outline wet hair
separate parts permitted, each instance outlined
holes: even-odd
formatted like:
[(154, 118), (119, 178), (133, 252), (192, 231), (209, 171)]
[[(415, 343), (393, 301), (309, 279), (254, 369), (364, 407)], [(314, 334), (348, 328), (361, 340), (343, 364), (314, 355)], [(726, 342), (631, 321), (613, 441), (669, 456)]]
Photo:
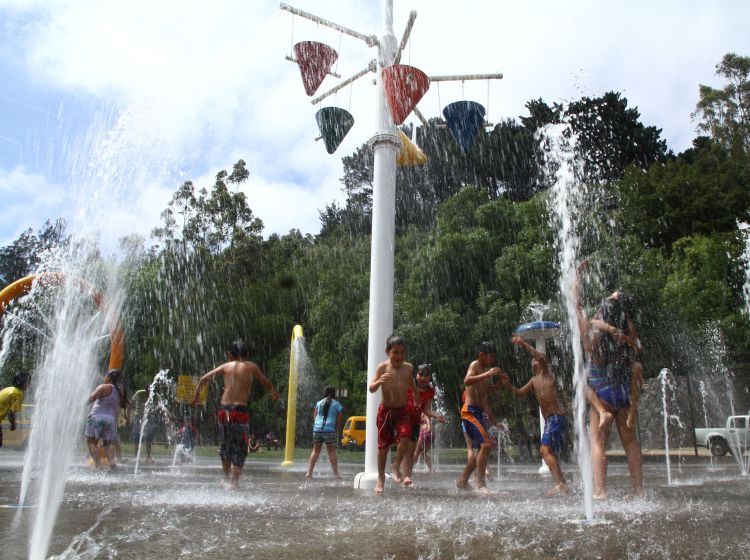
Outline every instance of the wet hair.
[(431, 370), (430, 369), (430, 365), (432, 364), (422, 364), (418, 366), (417, 371), (416, 373), (419, 375), (423, 375), (432, 376)]
[(105, 376), (105, 378), (109, 378), (111, 383), (115, 385), (118, 385), (121, 379), (121, 371), (117, 369), (111, 369), (113, 370), (109, 370)]
[(620, 298), (608, 297), (603, 301), (601, 309), (601, 317), (605, 322), (618, 328), (621, 330), (626, 330), (627, 326), (628, 316), (625, 310), (625, 306)]
[(475, 348), (475, 357), (479, 357), (480, 353), (489, 354), (497, 354), (494, 344), (488, 341), (481, 341)]
[(228, 351), (230, 355), (237, 358), (249, 359), (249, 351), (244, 341), (239, 338), (233, 341)]
[(31, 376), (28, 372), (24, 371), (18, 371), (14, 376), (12, 380), (12, 386), (22, 390), (26, 389), (29, 384), (31, 380)]
[(324, 396), (326, 397), (326, 401), (323, 406), (322, 412), (323, 420), (323, 425), (325, 425), (333, 398), (335, 395), (335, 388), (331, 386), (326, 386), (324, 390)]
[(391, 334), (393, 335), (389, 336), (386, 342), (386, 352), (391, 350), (391, 348), (398, 345), (402, 345), (406, 348), (406, 341), (404, 337), (399, 335)]

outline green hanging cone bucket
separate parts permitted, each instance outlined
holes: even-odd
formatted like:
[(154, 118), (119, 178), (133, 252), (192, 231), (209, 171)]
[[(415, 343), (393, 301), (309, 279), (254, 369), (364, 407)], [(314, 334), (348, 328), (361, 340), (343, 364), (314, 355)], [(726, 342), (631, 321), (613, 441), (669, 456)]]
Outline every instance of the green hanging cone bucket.
[(349, 131), (354, 123), (354, 118), (347, 110), (337, 107), (324, 107), (317, 112), (315, 116), (321, 135), (325, 143), (327, 152), (333, 154)]

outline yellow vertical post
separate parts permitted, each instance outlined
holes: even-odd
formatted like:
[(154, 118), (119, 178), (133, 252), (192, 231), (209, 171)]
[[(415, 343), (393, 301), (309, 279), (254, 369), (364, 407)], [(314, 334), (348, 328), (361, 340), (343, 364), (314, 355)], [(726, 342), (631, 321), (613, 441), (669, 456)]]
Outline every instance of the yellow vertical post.
[(291, 340), (290, 361), (288, 391), (287, 418), (286, 428), (285, 455), (282, 467), (292, 466), (294, 463), (294, 453), (295, 445), (297, 405), (298, 367), (296, 352), (296, 340), (303, 337), (303, 331), (301, 325), (297, 325), (293, 328)]

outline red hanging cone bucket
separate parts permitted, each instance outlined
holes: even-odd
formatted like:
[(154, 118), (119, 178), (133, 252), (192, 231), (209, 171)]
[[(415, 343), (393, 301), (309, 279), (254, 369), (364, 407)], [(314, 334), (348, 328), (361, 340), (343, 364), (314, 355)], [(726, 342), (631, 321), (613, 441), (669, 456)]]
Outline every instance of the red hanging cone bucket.
[(402, 124), (424, 95), (429, 88), (430, 82), (429, 77), (422, 71), (414, 67), (406, 65), (393, 65), (382, 70), (382, 79), (386, 97), (394, 124), (398, 125)]
[(312, 97), (326, 76), (330, 71), (333, 64), (337, 59), (338, 55), (334, 49), (323, 43), (312, 41), (304, 41), (295, 44), (293, 48), (307, 95)]

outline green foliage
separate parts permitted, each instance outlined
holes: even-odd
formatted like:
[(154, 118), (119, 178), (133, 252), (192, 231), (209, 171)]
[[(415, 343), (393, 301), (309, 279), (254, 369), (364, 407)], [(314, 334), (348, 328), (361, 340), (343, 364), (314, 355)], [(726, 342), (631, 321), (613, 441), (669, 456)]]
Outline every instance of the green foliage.
[(633, 167), (629, 168), (619, 186), (622, 204), (622, 221), (625, 230), (637, 234), (645, 244), (652, 247), (662, 246), (669, 248), (680, 238), (697, 234), (706, 235), (734, 231), (738, 220), (745, 220), (750, 209), (750, 177), (747, 158), (734, 156), (714, 142), (698, 141), (693, 149), (677, 158), (672, 158), (663, 165), (654, 165), (646, 173)]
[[(431, 159), (425, 167), (397, 171), (394, 330), (407, 337), (410, 361), (431, 363), (449, 410), (455, 410), (476, 342), (489, 339), (498, 346), (498, 361), (519, 383), (529, 378), (529, 357), (510, 346), (509, 339), (517, 325), (530, 319), (528, 308), (532, 302), (550, 304), (545, 319), (567, 321), (558, 284), (555, 225), (551, 220), (546, 182), (540, 176), (535, 127), (567, 119), (579, 134), (589, 180), (580, 219), (583, 254), (591, 259), (591, 271), (583, 288), (587, 309), (593, 312), (606, 294), (622, 286), (635, 296), (637, 326), (645, 348), (646, 376), (653, 376), (665, 365), (679, 371), (694, 367), (693, 355), (710, 343), (706, 332), (719, 331), (735, 375), (750, 375), (750, 323), (744, 311), (744, 238), (737, 225), (750, 211), (747, 153), (741, 147), (747, 79), (746, 58), (727, 55), (719, 68), (730, 84), (723, 90), (703, 91), (698, 112), (711, 138), (699, 137), (689, 151), (669, 157), (658, 129), (640, 124), (639, 115), (618, 93), (551, 107), (539, 99), (527, 104), (529, 116), (482, 131), (469, 155), (460, 154), (448, 130), (433, 123), (416, 131), (416, 140)], [(348, 390), (345, 415), (364, 413), (366, 400), (372, 176), (372, 151), (365, 145), (344, 159), (345, 206), (330, 203), (321, 213), (321, 232), (314, 238), (295, 231), (262, 239), (262, 221), (254, 215), (238, 187), (250, 174), (240, 159), (230, 173), (221, 170), (209, 189), (186, 182), (177, 189), (154, 235), (159, 245), (148, 250), (137, 235), (124, 239), (123, 284), (127, 292), (121, 320), (126, 331), (126, 373), (134, 388), (144, 387), (159, 369), (198, 375), (223, 362), (226, 345), (239, 336), (250, 342), (252, 356), (281, 392), (287, 391), (290, 335), (293, 325), (301, 323), (312, 364), (310, 401), (326, 383)], [(0, 249), (0, 273), (15, 277), (27, 273), (43, 252), (45, 232), (35, 236), (29, 230), (10, 246)], [(254, 428), (284, 432), (286, 401), (271, 402), (258, 387), (252, 406)], [(569, 389), (571, 375), (566, 341), (552, 347), (560, 361), (559, 372)], [(21, 344), (2, 372), (34, 357), (30, 348)], [(529, 404), (497, 398), (498, 416)], [(203, 421), (208, 425), (222, 385), (215, 382)], [(49, 235), (62, 243), (64, 230), (49, 226)], [(302, 402), (299, 411), (308, 410), (311, 402)]]
[(750, 146), (750, 57), (740, 56), (729, 52), (716, 67), (716, 74), (722, 77), (728, 82), (724, 88), (718, 89), (700, 84), (699, 93), (700, 98), (693, 116), (700, 119), (698, 130), (707, 134), (716, 142), (728, 150), (739, 149), (747, 154)]

